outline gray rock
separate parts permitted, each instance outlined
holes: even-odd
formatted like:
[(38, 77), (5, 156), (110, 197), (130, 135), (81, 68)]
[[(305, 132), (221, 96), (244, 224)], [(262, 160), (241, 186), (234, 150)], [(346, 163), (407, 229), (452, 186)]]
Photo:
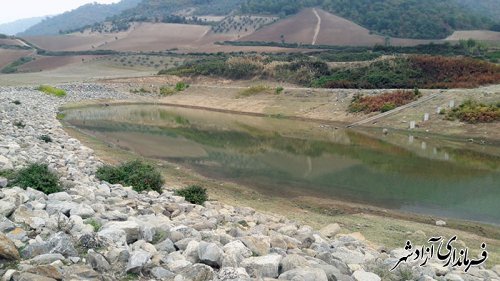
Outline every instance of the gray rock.
[(73, 243), (71, 237), (66, 234), (62, 232), (58, 232), (49, 240), (49, 244), (51, 248), (49, 253), (57, 253), (61, 254), (66, 257), (69, 257), (78, 256), (78, 254), (76, 250), (73, 245)]
[(280, 263), (281, 269), (284, 272), (292, 270), (298, 268), (302, 268), (307, 266), (308, 264), (307, 260), (303, 257), (296, 254), (291, 254), (286, 256), (282, 259)]
[(220, 269), (217, 275), (219, 281), (251, 281), (250, 277), (247, 273), (244, 268), (225, 267)]
[(95, 270), (102, 273), (107, 273), (111, 268), (110, 264), (109, 263), (105, 258), (105, 257), (91, 249), (88, 251), (87, 258), (87, 263)]
[(274, 254), (258, 257), (251, 257), (246, 259), (241, 262), (241, 266), (244, 267), (251, 277), (266, 277), (275, 278), (279, 276), (279, 265), (282, 258), (280, 255)]
[(299, 268), (288, 271), (287, 271), (281, 274), (278, 279), (283, 280), (293, 280), (314, 281), (328, 281), (328, 279), (324, 271), (320, 269), (316, 268)]
[(164, 280), (169, 279), (175, 277), (175, 274), (168, 270), (161, 267), (154, 267), (150, 272), (153, 277), (157, 279)]
[(325, 237), (331, 238), (333, 237), (340, 232), (341, 229), (340, 226), (336, 223), (332, 224), (330, 224), (324, 227), (319, 231), (321, 235), (322, 235)]
[(66, 192), (56, 192), (58, 193), (53, 193), (48, 195), (48, 200), (53, 201), (72, 201), (72, 197)]
[(13, 241), (12, 241), (5, 235), (1, 233), (0, 234), (0, 260), (5, 260), (10, 261), (19, 260), (20, 256), (18, 251)]
[(0, 155), (0, 170), (10, 170), (14, 169), (14, 168), (11, 161), (2, 155)]
[(11, 277), (15, 281), (56, 281), (56, 279), (51, 278), (35, 274), (26, 272), (21, 273), (17, 272)]
[(155, 245), (156, 250), (160, 251), (164, 251), (168, 253), (170, 253), (176, 251), (174, 244), (171, 240), (167, 238), (161, 242)]
[(198, 251), (198, 255), (200, 262), (210, 266), (219, 268), (222, 264), (222, 257), (224, 252), (223, 251), (217, 244), (213, 243), (207, 243), (203, 241), (199, 243)]
[(259, 256), (263, 256), (268, 254), (270, 249), (270, 238), (265, 236), (247, 236), (240, 239), (246, 247), (248, 247), (254, 254)]
[(78, 205), (79, 204), (73, 202), (67, 201), (47, 201), (46, 210), (49, 215), (55, 215), (60, 213), (65, 215), (68, 216), (70, 215), (70, 210), (77, 207)]
[(358, 270), (353, 273), (353, 276), (356, 281), (381, 281), (381, 278), (377, 275), (373, 273), (369, 272), (365, 272), (364, 270)]
[(446, 222), (442, 220), (438, 220), (435, 222), (436, 226), (446, 226)]
[(126, 272), (130, 272), (139, 273), (142, 269), (150, 260), (152, 256), (152, 254), (143, 250), (138, 250), (133, 252), (132, 252), (126, 267)]
[(8, 183), (8, 180), (6, 178), (2, 177), (0, 177), (0, 188), (4, 188), (7, 187)]
[(126, 245), (127, 243), (127, 236), (126, 232), (122, 229), (120, 229), (107, 228), (99, 231), (97, 234), (99, 238), (100, 239), (110, 244), (122, 245)]
[(91, 217), (95, 214), (95, 212), (89, 205), (83, 204), (81, 204), (75, 207), (70, 210), (70, 215), (72, 216), (77, 215), (75, 216), (79, 216), (84, 219)]
[(118, 222), (109, 222), (103, 225), (102, 227), (102, 231), (113, 229), (111, 230), (122, 230), (125, 232), (126, 236), (127, 243), (132, 243), (136, 241), (140, 238), (140, 227), (138, 223), (133, 221), (122, 221)]
[(214, 276), (214, 272), (212, 268), (206, 265), (202, 264), (196, 264), (192, 266), (183, 270), (176, 276), (175, 281), (206, 281), (213, 280)]
[(48, 254), (51, 249), (50, 244), (46, 242), (36, 242), (26, 246), (26, 247), (21, 250), (21, 256), (26, 259), (27, 259), (41, 255), (46, 254)]
[(12, 221), (5, 217), (1, 218), (0, 219), (0, 232), (4, 233), (9, 232), (15, 229), (16, 227)]
[(335, 250), (332, 254), (333, 257), (347, 264), (363, 264), (365, 259), (363, 254), (357, 251), (348, 249), (349, 248), (341, 247)]
[(45, 264), (49, 264), (55, 261), (62, 260), (64, 260), (64, 256), (60, 254), (40, 254), (42, 255), (38, 255), (30, 260), (32, 264), (42, 265)]
[(16, 206), (13, 202), (3, 199), (5, 200), (0, 200), (0, 216), (4, 217), (8, 217), (13, 213), (16, 208)]

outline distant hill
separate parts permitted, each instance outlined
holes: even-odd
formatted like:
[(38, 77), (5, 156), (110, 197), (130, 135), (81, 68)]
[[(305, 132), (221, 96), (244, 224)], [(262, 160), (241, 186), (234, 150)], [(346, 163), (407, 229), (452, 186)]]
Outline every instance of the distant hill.
[(72, 30), (103, 21), (107, 18), (118, 14), (125, 10), (132, 8), (138, 4), (141, 0), (122, 0), (121, 2), (114, 4), (99, 4), (95, 3), (87, 4), (68, 12), (52, 17), (47, 18), (39, 23), (29, 28), (20, 34), (22, 36), (45, 35), (54, 35), (68, 30)]
[(478, 13), (482, 14), (491, 18), (498, 23), (500, 23), (500, 1), (498, 0), (458, 0), (458, 1), (461, 5)]
[[(481, 14), (480, 10), (490, 6), (496, 8), (498, 0), (376, 0), (293, 0), (248, 0), (242, 5), (241, 12), (247, 13), (279, 14), (283, 16), (295, 14), (305, 7), (320, 7), (327, 11), (350, 20), (370, 30), (386, 36), (421, 39), (433, 39), (444, 38), (452, 34), (456, 30), (489, 29), (497, 22), (493, 15)], [(466, 8), (472, 5), (474, 9)]]
[(41, 22), (45, 17), (32, 17), (34, 18), (29, 18), (17, 20), (12, 22), (1, 24), (0, 25), (0, 33), (2, 34), (11, 35), (15, 35), (19, 33), (23, 32), (30, 27), (37, 24)]
[(133, 8), (129, 9), (114, 17), (116, 19), (134, 21), (165, 22), (171, 15), (186, 16), (209, 15), (226, 15), (235, 10), (239, 9), (244, 0), (143, 0), (140, 4)]

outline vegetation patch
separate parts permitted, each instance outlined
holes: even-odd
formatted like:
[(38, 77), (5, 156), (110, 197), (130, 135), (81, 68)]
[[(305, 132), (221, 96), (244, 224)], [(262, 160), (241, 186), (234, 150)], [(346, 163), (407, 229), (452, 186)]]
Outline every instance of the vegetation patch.
[(21, 103), (22, 102), (18, 100), (14, 100), (12, 103), (16, 105), (20, 105)]
[(439, 56), (412, 56), (410, 57), (401, 57), (394, 59), (374, 62), (367, 66), (358, 68), (341, 70), (335, 72), (331, 75), (319, 78), (312, 82), (313, 87), (336, 88), (366, 88), (370, 89), (385, 88), (471, 88), (486, 84), (497, 83), (500, 81), (500, 66), (486, 62), (470, 58), (454, 58)]
[(389, 111), (398, 107), (409, 103), (418, 99), (421, 95), (420, 91), (417, 88), (413, 91), (397, 91), (374, 96), (364, 96), (360, 94), (355, 95), (351, 103), (348, 108), (349, 112), (362, 112), (366, 113), (377, 112), (384, 112)]
[(26, 125), (25, 125), (23, 121), (16, 121), (12, 124), (18, 128), (22, 129), (23, 127), (24, 129)]
[(10, 176), (9, 186), (17, 186), (21, 187), (25, 189), (29, 187), (44, 192), (45, 194), (49, 194), (59, 192), (62, 190), (61, 186), (59, 182), (59, 178), (54, 172), (50, 171), (47, 164), (34, 163), (16, 172), (13, 172)]
[(457, 119), (463, 122), (474, 124), (475, 123), (485, 123), (496, 122), (500, 121), (500, 101), (495, 104), (486, 104), (478, 102), (474, 100), (467, 100), (457, 107), (453, 109), (446, 114), (446, 118), (450, 120), (455, 120)]
[(91, 225), (93, 228), (94, 232), (98, 232), (101, 228), (102, 227), (102, 223), (95, 219), (91, 218), (85, 221), (85, 224)]
[(35, 89), (37, 89), (37, 90), (47, 94), (52, 95), (58, 97), (63, 97), (67, 95), (67, 94), (65, 90), (61, 89), (46, 85), (41, 85)]
[(45, 142), (45, 143), (49, 143), (53, 141), (51, 137), (48, 135), (42, 135), (38, 137), (40, 138), (39, 139)]
[(0, 72), (5, 74), (9, 74), (18, 72), (18, 67), (33, 60), (33, 58), (31, 57), (22, 57), (4, 67)]
[(238, 98), (241, 97), (248, 97), (254, 95), (266, 93), (272, 93), (272, 89), (268, 86), (262, 85), (255, 85), (257, 86), (252, 86), (246, 89), (239, 92), (237, 96)]
[(152, 165), (139, 160), (135, 160), (120, 165), (116, 167), (107, 165), (99, 168), (96, 174), (97, 178), (108, 182), (112, 184), (120, 184), (126, 186), (132, 186), (135, 191), (140, 192), (149, 190), (153, 190), (161, 193), (164, 181), (159, 171)]
[(163, 85), (160, 89), (160, 95), (163, 96), (168, 96), (173, 95), (179, 92), (185, 91), (190, 85), (184, 82), (178, 82), (174, 87), (164, 86)]
[(201, 205), (206, 201), (208, 200), (208, 196), (207, 191), (206, 189), (200, 186), (196, 185), (192, 185), (185, 188), (176, 191), (175, 194), (179, 196), (183, 196), (187, 201), (193, 204), (196, 204)]
[(140, 93), (139, 94), (151, 93), (151, 91), (147, 89), (146, 89), (143, 87), (139, 88), (141, 89), (131, 89), (130, 92), (136, 94)]

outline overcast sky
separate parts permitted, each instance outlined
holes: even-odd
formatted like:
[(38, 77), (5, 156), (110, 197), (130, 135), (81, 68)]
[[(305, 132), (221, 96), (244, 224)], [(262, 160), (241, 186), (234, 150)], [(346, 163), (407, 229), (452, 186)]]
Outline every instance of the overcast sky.
[(119, 0), (1, 0), (0, 17), (0, 23), (4, 23), (13, 21), (19, 19), (42, 16), (49, 15), (54, 15), (74, 9), (84, 4), (93, 2), (106, 3), (106, 4), (119, 2)]

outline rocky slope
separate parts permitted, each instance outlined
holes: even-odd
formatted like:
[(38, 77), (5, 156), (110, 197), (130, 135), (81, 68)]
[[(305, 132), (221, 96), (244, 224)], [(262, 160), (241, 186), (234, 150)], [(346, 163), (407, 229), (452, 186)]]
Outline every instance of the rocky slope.
[[(55, 98), (38, 92), (31, 88), (0, 88), (0, 170), (19, 168), (34, 162), (47, 163), (59, 176), (65, 188), (64, 192), (47, 195), (29, 188), (25, 190), (17, 187), (0, 189), (0, 276), (5, 280), (203, 280), (366, 280), (495, 280), (500, 280), (498, 266), (491, 270), (472, 268), (467, 275), (457, 269), (443, 268), (441, 264), (430, 263), (427, 267), (402, 266), (391, 274), (389, 270), (406, 251), (400, 248), (389, 253), (369, 246), (360, 234), (338, 235), (340, 228), (336, 224), (325, 226), (320, 232), (282, 217), (259, 213), (250, 208), (231, 206), (211, 201), (201, 206), (188, 203), (181, 197), (175, 196), (167, 185), (161, 195), (156, 192), (138, 193), (130, 188), (99, 181), (94, 175), (101, 162), (92, 151), (67, 135), (56, 118), (58, 107), (68, 102), (100, 98), (125, 99), (130, 97), (94, 84), (63, 85), (68, 92), (66, 98)], [(46, 143), (37, 139), (41, 135), (50, 135), (54, 142)], [(27, 126), (19, 128), (13, 124), (20, 120)], [(6, 180), (0, 177), (0, 185), (5, 186)]]

